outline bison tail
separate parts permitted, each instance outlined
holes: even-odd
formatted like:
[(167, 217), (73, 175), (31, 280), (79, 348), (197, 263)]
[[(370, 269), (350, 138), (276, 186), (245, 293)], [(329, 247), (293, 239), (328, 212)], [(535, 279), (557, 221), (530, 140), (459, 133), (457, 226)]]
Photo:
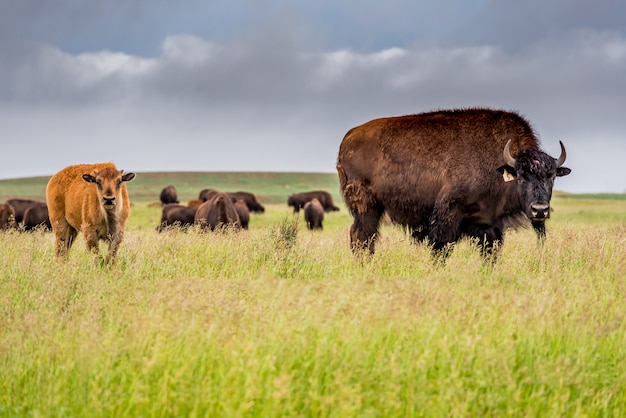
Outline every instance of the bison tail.
[(349, 181), (344, 169), (339, 161), (336, 166), (338, 173), (341, 191), (345, 202), (352, 214), (363, 214), (375, 205), (375, 200), (367, 184), (365, 184), (359, 181)]
[(346, 204), (353, 214), (364, 214), (374, 206), (374, 200), (367, 186), (359, 182), (349, 182), (343, 187), (342, 191)]

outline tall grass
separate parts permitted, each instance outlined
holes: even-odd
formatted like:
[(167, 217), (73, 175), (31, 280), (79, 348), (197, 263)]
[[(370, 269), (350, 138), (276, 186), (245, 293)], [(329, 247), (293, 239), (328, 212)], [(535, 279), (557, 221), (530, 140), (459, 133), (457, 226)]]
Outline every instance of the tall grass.
[(540, 249), (531, 230), (510, 232), (497, 265), (486, 265), (470, 242), (460, 242), (445, 265), (433, 264), (427, 247), (413, 244), (399, 229), (384, 226), (375, 257), (356, 260), (350, 252), (347, 232), (351, 221), (345, 210), (326, 215), (323, 232), (312, 232), (283, 205), (269, 205), (265, 214), (252, 216), (249, 232), (202, 233), (197, 230), (156, 232), (161, 209), (144, 203), (135, 204), (117, 264), (107, 269), (94, 261), (80, 236), (66, 264), (55, 261), (51, 233), (7, 233), (0, 236), (0, 416), (504, 416), (624, 416), (626, 412), (626, 257), (626, 212), (622, 202), (595, 206), (571, 200), (558, 201), (545, 246)]

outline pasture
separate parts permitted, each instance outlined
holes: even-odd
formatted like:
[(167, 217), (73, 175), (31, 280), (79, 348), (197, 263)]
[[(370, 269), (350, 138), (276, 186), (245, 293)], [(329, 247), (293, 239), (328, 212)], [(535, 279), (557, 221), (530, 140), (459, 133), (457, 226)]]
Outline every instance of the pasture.
[[(336, 175), (279, 173), (140, 173), (128, 186), (133, 208), (115, 266), (101, 267), (86, 250), (81, 235), (65, 264), (55, 260), (52, 233), (11, 231), (0, 236), (0, 416), (309, 416), (313, 417), (422, 416), (624, 416), (626, 412), (626, 202), (623, 196), (580, 196), (556, 193), (545, 247), (539, 248), (532, 230), (509, 231), (498, 263), (493, 267), (484, 264), (478, 252), (467, 240), (458, 245), (444, 266), (432, 263), (428, 247), (415, 244), (397, 227), (384, 225), (373, 258), (356, 258), (350, 253), (348, 231), (352, 220), (340, 198)], [(252, 214), (248, 231), (203, 234), (197, 230), (156, 232), (162, 208), (156, 204), (161, 188), (173, 183), (183, 204), (207, 186), (227, 191), (245, 190), (255, 193), (266, 207), (265, 214)], [(285, 203), (290, 193), (317, 189), (330, 191), (341, 211), (325, 214), (323, 231), (307, 231), (302, 214), (295, 216)], [(0, 202), (10, 197), (43, 198), (47, 178), (0, 181)]]

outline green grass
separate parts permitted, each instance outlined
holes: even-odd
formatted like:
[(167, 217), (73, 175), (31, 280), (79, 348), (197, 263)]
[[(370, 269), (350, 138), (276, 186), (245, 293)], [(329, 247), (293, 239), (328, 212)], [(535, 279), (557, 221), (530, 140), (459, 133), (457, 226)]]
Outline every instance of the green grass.
[[(163, 186), (171, 183), (187, 193), (210, 181), (188, 174), (187, 184), (175, 176), (142, 185), (138, 178), (127, 186), (135, 200), (116, 266), (101, 268), (86, 251), (80, 236), (66, 264), (55, 261), (51, 233), (7, 233), (0, 236), (0, 416), (325, 416), (329, 417), (406, 416), (624, 416), (626, 412), (626, 201), (555, 196), (546, 245), (540, 249), (531, 230), (510, 231), (498, 264), (492, 268), (483, 263), (476, 249), (465, 241), (459, 244), (445, 265), (434, 265), (426, 246), (414, 244), (397, 228), (385, 225), (374, 258), (355, 259), (348, 249), (350, 218), (343, 206), (340, 212), (326, 214), (323, 232), (310, 232), (286, 205), (285, 177), (246, 184), (212, 183), (278, 196), (263, 215), (252, 215), (249, 231), (205, 235), (197, 231), (156, 233), (161, 208), (152, 204)], [(290, 190), (308, 187), (330, 190), (332, 183), (319, 183), (290, 174)], [(8, 186), (0, 181), (2, 196)]]

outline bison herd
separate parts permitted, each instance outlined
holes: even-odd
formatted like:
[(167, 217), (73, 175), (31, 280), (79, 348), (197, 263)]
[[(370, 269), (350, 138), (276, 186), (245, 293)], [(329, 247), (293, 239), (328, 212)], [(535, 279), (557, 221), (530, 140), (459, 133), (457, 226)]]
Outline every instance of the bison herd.
[[(341, 142), (336, 165), (342, 196), (354, 221), (350, 229), (351, 248), (356, 252), (363, 250), (373, 253), (383, 217), (405, 228), (416, 241), (426, 241), (435, 255), (444, 254), (464, 236), (477, 242), (484, 256), (496, 256), (508, 228), (531, 225), (542, 243), (545, 238), (545, 223), (551, 212), (550, 202), (555, 178), (567, 175), (572, 171), (564, 166), (567, 151), (561, 142), (561, 155), (556, 159), (541, 150), (538, 139), (529, 122), (516, 112), (478, 108), (435, 111), (405, 116), (376, 119), (349, 130)], [(65, 168), (51, 178), (46, 189), (46, 202), (20, 199), (11, 199), (0, 205), (0, 230), (19, 228), (29, 231), (36, 228), (53, 229), (55, 236), (55, 250), (58, 257), (66, 256), (80, 230), (83, 234), (88, 248), (96, 253), (100, 239), (110, 244), (106, 262), (113, 260), (123, 236), (125, 223), (131, 209), (125, 184), (135, 178), (135, 173), (125, 173), (110, 163), (77, 165)], [(174, 186), (170, 184), (161, 191), (162, 215), (157, 229), (198, 227), (206, 231), (225, 228), (248, 229), (250, 213), (263, 213), (265, 209), (254, 194), (241, 191), (232, 193), (211, 189), (200, 190), (197, 198), (181, 206)], [(307, 226), (310, 230), (321, 229), (325, 212), (338, 211), (328, 191), (293, 193), (286, 202), (297, 214), (302, 208)]]
[(39, 228), (51, 231), (51, 225), (48, 212), (48, 208), (46, 202), (36, 200), (15, 198), (9, 199), (4, 203), (0, 203), (0, 230), (5, 230), (17, 228), (26, 231), (32, 231)]
[[(248, 229), (251, 213), (263, 213), (266, 209), (260, 202), (255, 194), (243, 191), (233, 192), (226, 192), (213, 189), (204, 189), (199, 192), (198, 198), (188, 201), (186, 205), (180, 204), (175, 186), (169, 184), (161, 192), (160, 199), (163, 206), (161, 220), (156, 230), (161, 231), (174, 227), (185, 229), (195, 225), (203, 229), (213, 230), (227, 227), (235, 229)], [(321, 229), (325, 211), (336, 211), (340, 209), (335, 206), (331, 194), (325, 191), (314, 191), (292, 194), (288, 199), (288, 205), (294, 207), (294, 213), (298, 213), (300, 208), (304, 208), (304, 218), (309, 229), (314, 230)]]
[[(97, 253), (99, 240), (108, 244), (109, 250), (104, 262), (113, 262), (124, 235), (125, 224), (130, 212), (130, 202), (125, 183), (134, 179), (135, 173), (124, 173), (111, 163), (71, 165), (52, 176), (46, 188), (46, 202), (26, 199), (10, 199), (0, 205), (0, 230), (16, 229), (26, 231), (38, 229), (55, 232), (55, 252), (58, 258), (66, 258), (79, 232), (83, 234), (88, 250)], [(248, 229), (251, 213), (262, 213), (266, 210), (254, 193), (242, 191), (228, 193), (213, 189), (204, 189), (199, 192), (198, 198), (188, 201), (186, 205), (180, 204), (175, 186), (169, 185), (162, 189), (159, 198), (162, 205), (162, 215), (157, 228), (159, 232), (176, 228), (185, 229), (196, 225), (202, 230), (212, 231), (225, 228)], [(331, 195), (325, 190), (294, 194), (289, 197), (288, 205), (293, 206), (295, 214), (303, 207), (307, 227), (312, 230), (321, 229), (325, 211), (340, 210), (334, 205)]]

